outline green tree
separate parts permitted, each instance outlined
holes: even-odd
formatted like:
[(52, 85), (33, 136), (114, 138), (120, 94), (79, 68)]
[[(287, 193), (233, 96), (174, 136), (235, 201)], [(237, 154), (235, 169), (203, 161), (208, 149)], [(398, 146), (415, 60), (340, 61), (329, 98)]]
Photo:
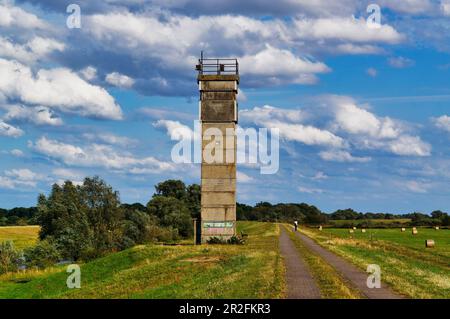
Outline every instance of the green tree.
[(156, 195), (158, 195), (168, 197), (173, 197), (179, 200), (186, 200), (187, 194), (186, 186), (185, 185), (182, 181), (178, 180), (168, 180), (163, 182), (159, 183), (155, 186), (156, 191)]
[(153, 216), (157, 217), (161, 225), (165, 227), (172, 227), (173, 229), (177, 229), (179, 234), (184, 237), (192, 236), (193, 232), (193, 225), (191, 215), (189, 210), (185, 202), (173, 197), (160, 196), (158, 195), (152, 198), (147, 205), (148, 213)]

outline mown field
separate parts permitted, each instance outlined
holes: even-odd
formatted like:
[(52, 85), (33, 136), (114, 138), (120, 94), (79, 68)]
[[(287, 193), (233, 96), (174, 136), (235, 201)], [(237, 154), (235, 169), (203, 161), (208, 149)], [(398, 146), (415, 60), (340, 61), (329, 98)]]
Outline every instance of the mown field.
[(81, 265), (81, 289), (68, 289), (66, 285), (67, 274), (64, 266), (38, 271), (29, 270), (19, 273), (0, 276), (0, 298), (282, 298), (285, 294), (284, 267), (278, 249), (279, 226), (270, 223), (238, 222), (238, 228), (249, 235), (248, 244), (239, 246), (209, 245), (198, 246), (188, 245), (171, 246), (153, 245), (142, 245), (89, 262)]
[(7, 241), (12, 241), (17, 249), (22, 249), (33, 245), (38, 241), (39, 226), (8, 226), (4, 227), (0, 227), (0, 242)]
[[(353, 235), (346, 229), (325, 229), (321, 231), (309, 228), (301, 228), (303, 232), (314, 239), (323, 246), (346, 258), (362, 269), (366, 269), (368, 264), (378, 264), (382, 271), (382, 280), (390, 284), (396, 291), (413, 298), (450, 298), (450, 230), (436, 230), (428, 228), (418, 228), (418, 235), (413, 236), (410, 229), (403, 233), (398, 229), (368, 229), (366, 234), (357, 229)], [(425, 248), (425, 239), (433, 239), (436, 243), (436, 248)]]
[(407, 224), (412, 221), (410, 220), (412, 219), (363, 219), (359, 220), (330, 220), (329, 223), (335, 227), (341, 227), (345, 225), (352, 225), (357, 227), (363, 224), (367, 224), (371, 226), (372, 227), (382, 227), (386, 225), (395, 224), (402, 225)]

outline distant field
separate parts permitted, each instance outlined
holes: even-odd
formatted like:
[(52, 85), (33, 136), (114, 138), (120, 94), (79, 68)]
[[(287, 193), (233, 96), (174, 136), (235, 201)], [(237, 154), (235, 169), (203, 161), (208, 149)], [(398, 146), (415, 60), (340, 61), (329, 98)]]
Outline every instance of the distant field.
[[(382, 279), (389, 283), (395, 290), (410, 297), (417, 298), (450, 298), (450, 230), (437, 230), (426, 228), (418, 228), (418, 235), (413, 236), (409, 227), (403, 234), (399, 229), (368, 229), (366, 233), (362, 233), (360, 229), (356, 230), (354, 234), (349, 234), (348, 229), (325, 229), (321, 231), (314, 229), (301, 229), (308, 235), (313, 238), (325, 247), (345, 257), (364, 270), (368, 264), (379, 264), (382, 271)], [(436, 243), (436, 248), (425, 248), (425, 239), (433, 239)]]
[(13, 241), (16, 248), (21, 249), (34, 245), (38, 239), (39, 226), (9, 226), (5, 227), (0, 227), (0, 242), (7, 241)]
[(363, 219), (359, 220), (329, 220), (330, 224), (334, 225), (337, 227), (339, 227), (343, 225), (347, 225), (351, 224), (356, 226), (360, 225), (364, 223), (368, 223), (374, 226), (378, 225), (383, 226), (383, 225), (396, 223), (401, 224), (405, 224), (409, 223), (412, 219)]
[(249, 234), (248, 243), (244, 245), (204, 245), (200, 246), (188, 245), (176, 246), (142, 245), (81, 265), (82, 288), (73, 290), (66, 287), (67, 274), (64, 267), (57, 267), (41, 271), (28, 271), (21, 273), (0, 276), (0, 298), (281, 298), (285, 295), (284, 267), (278, 248), (279, 226), (270, 223), (238, 222), (238, 229)]

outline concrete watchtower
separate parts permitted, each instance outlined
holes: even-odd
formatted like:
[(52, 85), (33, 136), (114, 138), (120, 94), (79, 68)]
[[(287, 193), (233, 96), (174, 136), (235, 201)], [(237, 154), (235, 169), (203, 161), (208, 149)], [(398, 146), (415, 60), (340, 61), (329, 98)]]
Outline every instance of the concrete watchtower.
[[(202, 55), (197, 66), (200, 97), (199, 108), (202, 131), (201, 195), (201, 220), (200, 224), (201, 242), (205, 242), (212, 237), (218, 237), (224, 240), (236, 234), (236, 154), (237, 142), (235, 129), (238, 119), (237, 97), (239, 80), (239, 71), (237, 59), (205, 59)], [(211, 145), (223, 155), (223, 160), (205, 158), (205, 153), (211, 150)], [(216, 132), (222, 133), (222, 138), (218, 138)]]

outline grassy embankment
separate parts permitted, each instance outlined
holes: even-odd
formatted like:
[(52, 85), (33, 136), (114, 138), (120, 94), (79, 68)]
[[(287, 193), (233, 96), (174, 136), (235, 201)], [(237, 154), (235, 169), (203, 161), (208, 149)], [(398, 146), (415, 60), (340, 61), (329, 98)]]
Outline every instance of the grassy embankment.
[(19, 273), (0, 276), (0, 298), (281, 298), (285, 295), (284, 268), (278, 249), (279, 226), (268, 223), (238, 222), (238, 228), (249, 234), (248, 244), (236, 246), (226, 245), (204, 245), (200, 246), (186, 245), (178, 246), (142, 245), (89, 262), (81, 265), (81, 289), (67, 289), (66, 284), (67, 274), (64, 267), (57, 267), (40, 271), (31, 270)]
[(7, 241), (12, 241), (17, 249), (23, 249), (30, 246), (32, 246), (38, 241), (39, 226), (7, 226), (5, 227), (0, 227), (0, 242)]
[[(413, 298), (450, 298), (450, 230), (436, 230), (428, 228), (419, 228), (417, 235), (413, 236), (410, 228), (403, 232), (398, 229), (371, 229), (364, 233), (359, 229), (352, 235), (345, 229), (325, 229), (321, 231), (314, 229), (308, 229), (302, 228), (303, 232), (325, 247), (344, 257), (363, 269), (369, 264), (377, 264), (381, 267), (382, 275), (382, 280), (391, 285), (396, 291)], [(425, 239), (433, 239), (436, 243), (436, 248), (425, 248)]]

